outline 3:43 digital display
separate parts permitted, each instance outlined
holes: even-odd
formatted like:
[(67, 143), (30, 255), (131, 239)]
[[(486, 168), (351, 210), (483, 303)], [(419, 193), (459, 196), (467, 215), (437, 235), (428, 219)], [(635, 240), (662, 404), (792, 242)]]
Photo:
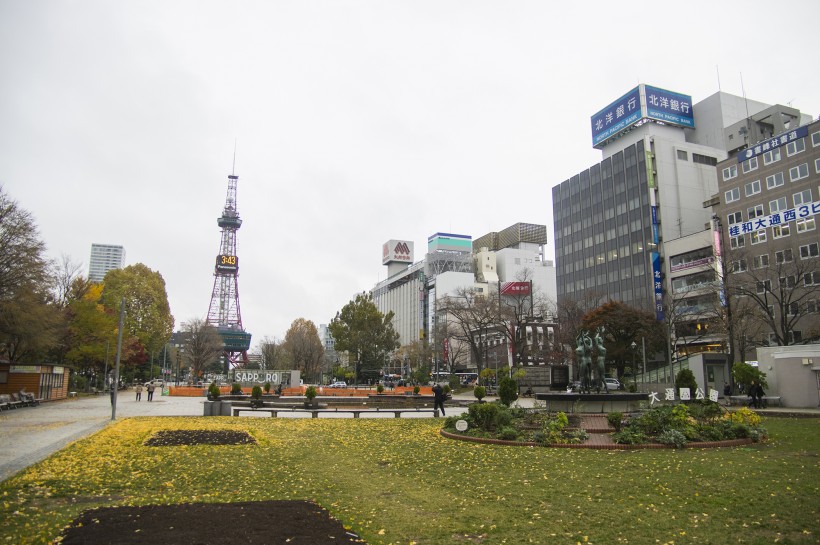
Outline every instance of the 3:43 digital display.
[(238, 257), (234, 255), (227, 255), (221, 254), (216, 257), (216, 271), (238, 271)]

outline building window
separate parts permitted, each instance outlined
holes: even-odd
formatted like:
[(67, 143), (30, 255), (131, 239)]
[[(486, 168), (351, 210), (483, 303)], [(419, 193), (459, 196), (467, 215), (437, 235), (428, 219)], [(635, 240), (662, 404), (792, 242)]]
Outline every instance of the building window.
[(781, 197), (781, 198), (770, 201), (769, 206), (770, 210), (770, 214), (774, 214), (774, 213), (786, 210), (787, 206), (786, 201), (786, 197)]
[(801, 259), (808, 259), (818, 257), (820, 254), (820, 249), (819, 244), (816, 242), (805, 245), (800, 246), (800, 253)]
[(806, 286), (820, 285), (820, 271), (815, 271), (810, 273), (806, 273), (804, 276), (804, 282)]
[(756, 294), (763, 294), (771, 291), (771, 280), (765, 280), (763, 281), (756, 281)]
[(776, 258), (776, 263), (781, 264), (793, 261), (793, 253), (791, 248), (790, 248), (775, 252)]
[(707, 156), (692, 152), (692, 161), (695, 163), (707, 165), (712, 166), (716, 166), (717, 160), (715, 157)]
[(740, 192), (738, 187), (733, 189), (725, 192), (725, 203), (729, 203), (737, 201), (740, 197)]
[(724, 181), (727, 181), (737, 177), (737, 165), (732, 165), (732, 166), (724, 168), (722, 172)]
[(757, 205), (747, 209), (747, 214), (750, 220), (759, 217), (763, 217), (764, 213), (763, 205)]
[(796, 287), (796, 277), (793, 275), (788, 275), (790, 276), (782, 277), (779, 279), (781, 287), (792, 288)]
[(753, 157), (748, 160), (742, 163), (742, 171), (744, 174), (752, 171), (758, 169), (758, 161), (757, 157)]
[(803, 138), (790, 142), (786, 145), (787, 156), (792, 156), (798, 153), (805, 151), (805, 142)]
[(811, 135), (812, 145), (814, 147), (820, 146), (820, 131), (819, 131), (817, 132), (816, 132)]
[(779, 172), (772, 175), (766, 177), (767, 189), (772, 189), (783, 185), (784, 181), (783, 172)]
[(794, 194), (793, 197), (794, 206), (797, 207), (802, 204), (808, 204), (812, 202), (811, 189), (807, 189), (805, 190)]
[(799, 307), (798, 303), (794, 302), (793, 303), (789, 303), (787, 306), (787, 314), (793, 316), (797, 315), (799, 311)]
[(736, 260), (732, 262), (732, 273), (739, 273), (747, 271), (747, 264), (746, 260), (742, 259), (740, 260)]
[(804, 163), (796, 167), (792, 167), (789, 171), (791, 181), (794, 182), (804, 178), (808, 176), (808, 163)]
[(736, 249), (741, 248), (745, 246), (745, 235), (741, 235), (737, 237), (730, 237), (730, 249)]
[[(807, 313), (817, 313), (820, 306), (818, 306), (818, 301), (816, 300), (808, 300), (806, 305)], [(817, 134), (819, 133), (814, 133)]]
[(775, 162), (779, 161), (781, 158), (781, 153), (780, 148), (776, 148), (763, 154), (763, 159), (764, 165), (768, 165)]
[(815, 218), (813, 217), (808, 218), (798, 219), (796, 222), (797, 233), (802, 233), (814, 230), (816, 226), (815, 225)]
[(760, 180), (755, 180), (757, 181), (750, 182), (745, 185), (745, 196), (748, 197), (752, 196), (761, 192), (761, 185)]
[(742, 213), (743, 212), (740, 211), (729, 214), (728, 214), (727, 218), (728, 220), (728, 225), (732, 225), (743, 221)]
[(765, 268), (769, 266), (769, 254), (762, 254), (764, 255), (755, 256), (753, 261), (755, 269)]
[(679, 160), (688, 161), (688, 155), (687, 151), (683, 150), (677, 150), (677, 157)]
[(765, 242), (767, 238), (767, 234), (766, 230), (761, 230), (759, 231), (755, 231), (750, 234), (750, 238), (751, 244), (756, 244), (760, 243)]
[(820, 158), (816, 159), (815, 160), (815, 169), (817, 173), (820, 173)]
[(786, 237), (790, 235), (790, 224), (782, 224), (778, 225), (772, 226), (773, 239), (777, 239)]

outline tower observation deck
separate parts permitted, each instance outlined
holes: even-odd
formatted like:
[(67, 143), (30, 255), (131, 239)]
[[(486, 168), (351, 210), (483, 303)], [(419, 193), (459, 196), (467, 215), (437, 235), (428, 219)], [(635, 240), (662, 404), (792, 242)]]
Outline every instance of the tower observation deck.
[(238, 287), (239, 261), (236, 246), (236, 234), (242, 223), (237, 210), (237, 185), (239, 177), (231, 173), (228, 177), (228, 188), (225, 206), (221, 217), (216, 220), (221, 230), (221, 242), (214, 269), (214, 283), (206, 323), (216, 327), (223, 341), (223, 347), (226, 365), (240, 366), (248, 361), (247, 353), (251, 342), (251, 334), (245, 331), (242, 324)]

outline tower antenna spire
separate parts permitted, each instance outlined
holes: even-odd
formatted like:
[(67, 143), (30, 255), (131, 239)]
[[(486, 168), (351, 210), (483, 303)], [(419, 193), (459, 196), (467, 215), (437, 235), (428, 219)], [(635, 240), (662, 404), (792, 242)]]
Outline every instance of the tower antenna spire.
[(232, 171), (232, 175), (235, 175), (235, 163), (236, 157), (237, 141), (235, 137), (235, 139), (234, 151), (233, 156)]
[(225, 373), (231, 364), (236, 367), (248, 362), (247, 352), (250, 347), (251, 334), (244, 330), (240, 311), (238, 282), (239, 262), (236, 243), (237, 231), (242, 225), (237, 206), (237, 194), (238, 176), (231, 174), (228, 178), (228, 189), (224, 208), (221, 216), (216, 221), (221, 230), (221, 242), (214, 269), (214, 283), (206, 321), (210, 325), (216, 327), (223, 341), (223, 352), (225, 359)]

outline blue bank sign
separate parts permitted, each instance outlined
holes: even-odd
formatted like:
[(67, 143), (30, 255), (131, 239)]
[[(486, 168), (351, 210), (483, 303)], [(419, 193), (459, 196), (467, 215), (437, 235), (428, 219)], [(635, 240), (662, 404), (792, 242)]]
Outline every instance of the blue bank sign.
[(646, 85), (641, 84), (592, 116), (591, 123), (593, 142), (593, 146), (597, 147), (608, 140), (623, 133), (631, 127), (645, 120), (655, 120), (661, 122), (690, 128), (694, 127), (693, 111), (690, 96)]

